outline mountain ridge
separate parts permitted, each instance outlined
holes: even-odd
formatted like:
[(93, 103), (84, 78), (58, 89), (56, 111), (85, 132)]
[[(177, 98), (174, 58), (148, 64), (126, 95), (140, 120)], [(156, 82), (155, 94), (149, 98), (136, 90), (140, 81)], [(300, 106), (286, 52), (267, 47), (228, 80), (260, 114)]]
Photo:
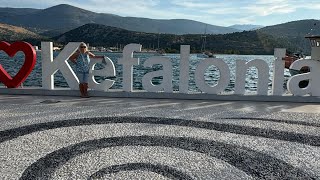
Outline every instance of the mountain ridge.
[[(152, 44), (155, 42), (158, 36), (163, 36), (166, 40), (166, 44), (162, 44), (163, 47), (168, 47), (172, 49), (176, 49), (176, 42), (183, 42), (192, 44), (198, 46), (205, 31), (206, 26), (211, 27), (211, 25), (191, 20), (180, 19), (176, 19), (161, 21), (147, 18), (123, 17), (117, 15), (102, 13), (97, 13), (68, 5), (62, 4), (63, 5), (54, 6), (43, 10), (39, 9), (25, 8), (0, 8), (0, 23), (5, 20), (11, 20), (21, 27), (22, 22), (30, 26), (27, 28), (37, 35), (30, 36), (32, 33), (19, 34), (18, 32), (10, 31), (10, 26), (5, 28), (11, 32), (2, 35), (2, 39), (11, 41), (13, 39), (21, 40), (22, 39), (28, 39), (39, 44), (40, 40), (45, 38), (39, 35), (40, 31), (42, 36), (46, 33), (49, 35), (55, 35), (52, 39), (62, 41), (62, 37), (69, 38), (70, 34), (67, 37), (64, 33), (72, 31), (79, 35), (77, 28), (81, 27), (87, 24), (98, 27), (102, 33), (94, 31), (96, 37), (104, 37), (106, 32), (118, 33), (122, 33), (125, 38), (130, 39), (131, 35), (139, 38), (133, 40), (138, 43), (140, 38), (143, 38), (141, 42)], [(268, 51), (258, 50), (259, 53), (264, 52), (270, 53), (270, 48), (282, 47), (291, 49), (289, 51), (300, 51), (310, 55), (310, 42), (303, 37), (312, 34), (320, 35), (320, 21), (316, 19), (307, 19), (305, 20), (300, 20), (264, 27), (257, 30), (250, 30), (254, 32), (247, 32), (239, 33), (235, 32), (219, 36), (214, 36), (210, 34), (211, 32), (207, 30), (207, 43), (211, 44), (212, 50), (217, 51), (217, 44), (221, 45), (221, 48), (226, 48), (222, 52), (238, 52), (234, 48), (239, 46), (232, 45), (226, 46), (233, 42), (228, 40), (233, 38), (235, 42), (239, 43), (244, 47), (251, 47), (243, 43), (252, 43), (256, 45), (261, 45), (267, 48)], [(157, 21), (161, 27), (170, 29), (178, 24), (180, 29), (189, 30), (189, 26), (197, 27), (197, 32), (192, 35), (185, 32), (186, 36), (180, 36), (173, 33), (161, 34), (159, 27), (154, 33), (140, 31), (142, 24), (147, 27), (152, 27), (153, 21)], [(116, 18), (118, 27), (113, 28), (105, 24), (100, 24), (101, 21), (105, 22)], [(52, 24), (45, 24), (37, 18), (45, 16), (44, 20), (52, 19)], [(57, 20), (66, 17), (70, 17), (63, 22), (69, 26), (59, 27), (61, 21)], [(113, 39), (113, 42), (122, 40), (127, 43), (131, 43), (117, 36), (112, 36), (120, 39)], [(136, 30), (129, 30), (125, 28), (129, 26), (140, 27)], [(245, 53), (254, 52), (247, 49), (242, 49), (239, 53)], [(74, 16), (73, 10), (76, 10), (78, 16)], [(81, 34), (81, 37), (86, 37), (86, 34)], [(258, 42), (259, 35), (262, 43)], [(238, 39), (242, 39), (243, 42), (238, 42)], [(67, 23), (71, 20), (74, 24)], [(220, 43), (211, 42), (211, 40), (216, 41)], [(239, 38), (233, 37), (238, 34)], [(1, 14), (6, 14), (6, 16), (1, 16)], [(123, 18), (127, 20), (123, 23)], [(145, 39), (150, 37), (150, 41)], [(9, 10), (11, 12), (4, 13)], [(93, 30), (89, 26), (88, 29)], [(17, 36), (13, 35), (17, 32)], [(139, 34), (144, 36), (136, 36)], [(224, 43), (222, 40), (226, 38)], [(35, 19), (30, 18), (35, 16)], [(162, 25), (164, 22), (166, 26)], [(97, 26), (99, 24), (104, 26)], [(111, 39), (104, 39), (107, 41)], [(227, 48), (232, 47), (231, 50)], [(99, 38), (95, 40), (99, 41)], [(77, 39), (81, 41), (85, 40)], [(249, 39), (255, 39), (252, 41)], [(83, 22), (84, 24), (80, 26)]]
[[(59, 5), (40, 10), (36, 10), (32, 13), (21, 14), (3, 17), (0, 17), (0, 22), (8, 24), (21, 26), (25, 28), (32, 29), (39, 33), (49, 32), (55, 30), (55, 34), (46, 33), (46, 35), (54, 36), (78, 27), (88, 23), (94, 23), (121, 28), (133, 31), (156, 33), (181, 34), (200, 34), (205, 32), (206, 24), (207, 26), (207, 34), (214, 34), (238, 32), (239, 30), (231, 28), (213, 25), (191, 20), (183, 19), (172, 19), (168, 20), (132, 17), (124, 17), (112, 14), (102, 13), (97, 13), (65, 4), (61, 4)], [(4, 9), (0, 7), (0, 11), (4, 11)]]
[(228, 26), (228, 27), (236, 29), (243, 30), (247, 31), (260, 29), (264, 27), (266, 27), (261, 25), (247, 24), (233, 24), (235, 25)]
[[(181, 45), (187, 44), (191, 46), (191, 50), (193, 53), (200, 52), (201, 44), (201, 34), (190, 34), (184, 35), (164, 34), (148, 33), (131, 31), (99, 24), (87, 24), (67, 32), (59, 36), (52, 38), (56, 41), (63, 44), (70, 42), (86, 42), (93, 46), (104, 46), (109, 47), (116, 46), (116, 44), (120, 44), (125, 45), (131, 43), (138, 43), (147, 48), (153, 47), (157, 42), (159, 37), (159, 42), (160, 48), (165, 49), (166, 52), (179, 52)], [(255, 31), (246, 31), (242, 32), (238, 32), (222, 35), (207, 35), (207, 50), (219, 53), (223, 53), (252, 54), (250, 53), (259, 54), (272, 54), (274, 46), (281, 47), (287, 46), (287, 44), (279, 44), (276, 39), (271, 36), (259, 33)]]

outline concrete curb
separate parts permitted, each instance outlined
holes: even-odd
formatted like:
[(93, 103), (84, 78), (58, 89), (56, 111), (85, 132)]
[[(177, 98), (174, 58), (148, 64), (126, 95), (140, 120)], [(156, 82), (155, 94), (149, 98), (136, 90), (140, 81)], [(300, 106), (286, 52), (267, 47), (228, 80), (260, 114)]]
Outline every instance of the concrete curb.
[[(95, 97), (101, 97), (124, 98), (135, 98), (158, 99), (174, 99), (197, 100), (208, 100), (231, 101), (246, 101), (269, 102), (293, 102), (316, 103), (320, 103), (320, 97), (308, 96), (293, 96), (289, 94), (285, 94), (284, 96), (265, 96), (252, 94), (244, 95), (224, 94), (218, 95), (214, 94), (196, 93), (190, 93), (186, 94), (177, 92), (170, 93), (160, 92), (148, 92), (141, 90), (137, 90), (133, 92), (125, 92), (121, 90), (99, 91), (91, 90), (93, 91), (89, 91), (90, 96)], [(17, 88), (13, 89), (6, 88), (2, 87), (4, 88), (0, 88), (0, 94), (13, 95), (26, 95), (49, 96), (79, 96), (79, 90), (70, 90), (70, 88), (57, 88), (54, 90), (49, 90), (43, 89), (39, 87), (28, 87), (21, 89)]]

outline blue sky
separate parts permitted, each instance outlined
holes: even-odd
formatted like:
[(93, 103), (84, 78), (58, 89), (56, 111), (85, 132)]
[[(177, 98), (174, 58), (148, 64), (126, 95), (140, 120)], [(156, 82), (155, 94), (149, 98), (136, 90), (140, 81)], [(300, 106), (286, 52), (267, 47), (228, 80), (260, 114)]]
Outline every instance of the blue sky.
[(56, 0), (52, 1), (44, 0), (0, 0), (0, 7), (20, 7), (39, 8), (41, 9), (53, 6), (59, 4), (68, 4), (72, 5), (95, 12), (116, 14), (122, 16), (144, 17), (158, 19), (189, 19), (203, 22), (214, 25), (227, 26), (235, 24), (255, 24), (267, 26), (296, 20), (307, 19), (320, 19), (320, 0), (227, 0), (156, 0)]

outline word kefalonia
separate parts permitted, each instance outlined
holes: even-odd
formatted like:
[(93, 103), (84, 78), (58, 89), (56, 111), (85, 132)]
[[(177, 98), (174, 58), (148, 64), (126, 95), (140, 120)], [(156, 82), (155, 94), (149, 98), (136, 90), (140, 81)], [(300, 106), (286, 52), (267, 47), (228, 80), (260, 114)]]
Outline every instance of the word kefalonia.
[[(73, 71), (67, 61), (70, 56), (75, 52), (79, 45), (79, 43), (72, 42), (68, 44), (60, 54), (53, 60), (52, 42), (42, 42), (42, 69), (43, 73), (42, 84), (44, 89), (54, 89), (54, 73), (60, 70), (71, 89), (77, 89), (78, 85), (78, 79)], [(230, 82), (230, 69), (223, 59), (215, 58), (208, 58), (199, 62), (195, 72), (195, 82), (197, 86), (202, 92), (210, 94), (218, 94), (224, 91)], [(288, 82), (287, 87), (290, 92), (295, 95), (301, 95), (310, 94), (314, 96), (320, 96), (320, 62), (313, 60), (298, 60), (291, 65), (291, 69), (300, 69), (305, 66), (310, 67), (310, 72), (303, 74), (299, 74), (291, 77)], [(142, 79), (142, 85), (145, 90), (149, 92), (157, 92), (161, 91), (168, 92), (173, 92), (172, 77), (173, 79), (173, 67), (170, 59), (165, 57), (151, 57), (144, 62), (143, 67), (151, 67), (155, 64), (161, 64), (164, 69), (145, 74)], [(244, 95), (245, 91), (245, 76), (248, 68), (254, 65), (258, 70), (258, 84), (257, 95), (268, 95), (269, 71), (269, 65), (263, 60), (259, 59), (255, 59), (248, 62), (241, 60), (236, 60), (236, 77), (234, 94)], [(139, 59), (133, 57), (133, 53), (141, 51), (142, 46), (138, 44), (129, 44), (124, 47), (123, 52), (123, 56), (117, 62), (123, 66), (123, 91), (129, 92), (133, 92), (133, 66), (140, 64)], [(100, 84), (95, 81), (94, 76), (115, 76), (116, 74), (113, 62), (107, 57), (107, 63), (104, 69), (100, 70), (94, 70), (95, 63), (101, 63), (102, 59), (93, 59), (90, 63), (90, 76), (89, 85), (92, 89), (106, 91), (113, 86), (114, 81), (107, 79)], [(283, 94), (284, 73), (284, 63), (281, 58), (285, 56), (286, 49), (275, 49), (275, 54), (276, 58), (273, 67), (272, 94), (280, 96)], [(188, 93), (189, 71), (189, 67), (190, 45), (182, 45), (180, 52), (180, 64), (179, 93)], [(214, 86), (210, 86), (205, 82), (204, 73), (211, 66), (215, 66), (219, 69), (220, 75), (219, 82)], [(152, 78), (160, 76), (164, 77), (162, 83), (158, 85), (152, 84)], [(304, 88), (299, 88), (299, 82), (303, 80), (309, 80), (310, 82), (308, 86)]]
[[(241, 60), (236, 60), (235, 85), (234, 94), (241, 95), (245, 95), (245, 80), (247, 70), (251, 67), (256, 67), (258, 71), (258, 82), (257, 95), (267, 95), (282, 96), (284, 91), (283, 85), (284, 81), (284, 62), (282, 59), (285, 55), (286, 50), (277, 48), (274, 54), (276, 57), (273, 64), (272, 90), (271, 94), (268, 94), (269, 74), (269, 66), (264, 60), (258, 59), (254, 59), (248, 62)], [(42, 78), (42, 89), (54, 90), (54, 75), (59, 69), (71, 89), (78, 89), (79, 81), (75, 73), (67, 61), (73, 53), (78, 49), (80, 42), (69, 42), (54, 60), (53, 55), (53, 42), (41, 42)], [(226, 89), (230, 81), (230, 69), (223, 59), (217, 58), (208, 58), (200, 61), (195, 71), (195, 81), (196, 85), (203, 93), (212, 94), (220, 94)], [(306, 73), (298, 74), (290, 77), (287, 83), (287, 88), (290, 93), (301, 96), (308, 94), (312, 96), (320, 96), (320, 61), (310, 59), (306, 60), (302, 59), (294, 61), (289, 68), (299, 70), (305, 66), (309, 67), (310, 71)], [(147, 73), (142, 77), (142, 85), (145, 90), (149, 92), (173, 92), (173, 67), (170, 59), (165, 57), (158, 57), (154, 56), (146, 60), (143, 65), (145, 67), (151, 67), (156, 64), (162, 65), (163, 69)], [(94, 76), (100, 76), (111, 77), (116, 75), (115, 65), (107, 56), (105, 59), (99, 58), (92, 58), (89, 65), (90, 69), (89, 74), (89, 88), (100, 91), (107, 91), (114, 85), (114, 80), (106, 79), (100, 83), (96, 82)], [(142, 47), (140, 44), (129, 44), (124, 47), (122, 57), (117, 61), (123, 68), (123, 91), (129, 92), (133, 92), (133, 67), (140, 64), (139, 58), (133, 58), (134, 52), (140, 52)], [(189, 75), (189, 69), (190, 45), (182, 45), (180, 51), (180, 62), (179, 66), (180, 71), (179, 80), (179, 93), (188, 93)], [(210, 66), (214, 66), (218, 68), (220, 73), (220, 78), (217, 83), (213, 86), (208, 85), (205, 81), (204, 73)], [(163, 76), (162, 84), (156, 85), (151, 82), (153, 78)], [(97, 63), (102, 63), (103, 59), (106, 61), (104, 69), (96, 70), (94, 68)], [(303, 88), (299, 88), (299, 83), (304, 80), (309, 80), (308, 86)], [(7, 49), (5, 50), (11, 56), (19, 49), (15, 48), (13, 53)], [(8, 75), (5, 83), (8, 83), (13, 79)], [(1, 66), (1, 73), (7, 74)], [(10, 48), (9, 44), (5, 44), (6, 48)], [(0, 81), (4, 81), (0, 77)], [(28, 48), (24, 53), (29, 50)]]

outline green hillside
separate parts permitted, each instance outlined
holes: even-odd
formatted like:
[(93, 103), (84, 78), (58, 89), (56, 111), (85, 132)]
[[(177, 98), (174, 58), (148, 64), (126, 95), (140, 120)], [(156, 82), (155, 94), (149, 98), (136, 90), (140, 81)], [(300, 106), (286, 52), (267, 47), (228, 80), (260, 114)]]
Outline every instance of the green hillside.
[[(89, 43), (93, 46), (114, 46), (117, 44), (125, 45), (131, 43), (137, 43), (141, 44), (146, 48), (157, 46), (158, 37), (159, 35), (159, 42), (160, 48), (164, 49), (168, 52), (178, 52), (180, 48), (180, 45), (191, 45), (192, 52), (199, 52), (201, 47), (201, 34), (176, 35), (172, 34), (160, 34), (136, 32), (97, 24), (87, 24), (63, 34), (53, 39), (61, 43), (73, 42), (77, 42), (81, 41)], [(240, 32), (222, 35), (207, 35), (207, 40), (206, 49), (218, 53), (256, 54), (272, 54), (275, 47), (288, 47), (289, 45), (285, 42), (279, 41), (269, 35), (264, 34), (257, 31), (243, 31), (245, 32)]]
[(290, 44), (291, 44), (292, 51), (301, 51), (305, 53), (306, 54), (310, 54), (311, 47), (309, 42), (305, 37), (305, 36), (312, 35), (319, 35), (320, 33), (320, 22), (319, 20), (309, 19), (310, 20), (306, 20), (294, 21), (282, 24), (271, 26), (265, 27), (261, 29), (257, 30), (258, 32), (270, 35), (276, 38), (286, 41)]
[[(159, 38), (159, 47), (167, 52), (179, 52), (180, 45), (191, 45), (192, 52), (200, 52), (201, 45), (203, 34), (188, 34), (184, 35), (166, 34), (150, 33), (131, 31), (123, 29), (99, 24), (89, 23), (52, 38), (48, 39), (41, 36), (26, 29), (9, 25), (0, 24), (0, 36), (1, 40), (13, 41), (20, 40), (24, 40), (36, 45), (39, 45), (41, 41), (54, 41), (55, 43), (64, 44), (74, 41), (81, 41), (89, 43), (93, 46), (101, 46), (108, 47), (120, 45), (123, 46), (130, 43), (138, 43), (143, 45), (143, 47), (148, 49), (157, 48)], [(265, 27), (261, 29), (253, 31), (247, 31), (216, 35), (212, 34), (207, 34), (206, 37), (207, 41), (206, 45), (206, 49), (215, 53), (238, 54), (273, 54), (273, 48), (286, 48), (293, 52), (298, 52), (300, 51), (309, 56), (311, 50), (309, 41), (304, 38), (307, 35), (315, 35), (320, 34), (320, 22), (317, 20), (302, 20), (271, 26)]]

